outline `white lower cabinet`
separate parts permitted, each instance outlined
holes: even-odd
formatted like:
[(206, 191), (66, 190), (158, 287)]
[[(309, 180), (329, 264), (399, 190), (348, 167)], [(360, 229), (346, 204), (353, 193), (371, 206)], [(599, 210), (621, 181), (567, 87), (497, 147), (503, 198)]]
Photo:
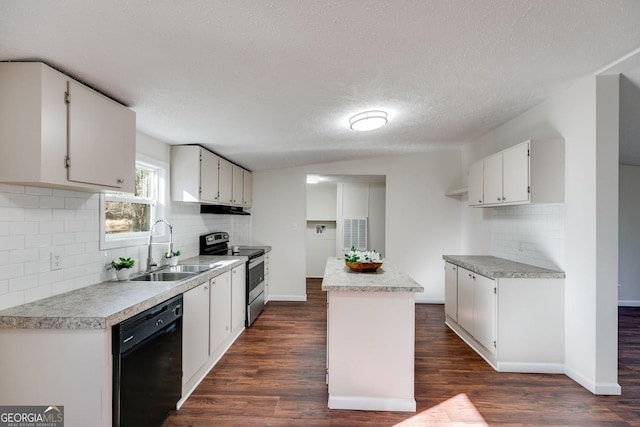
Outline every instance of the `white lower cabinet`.
[(496, 345), (495, 336), (496, 296), (496, 281), (480, 275), (474, 275), (473, 312), (473, 335), (475, 339), (491, 353), (495, 354)]
[[(517, 372), (564, 373), (563, 361), (563, 279), (551, 278), (489, 278), (446, 261), (445, 266), (445, 323), (497, 371)], [(452, 290), (456, 290), (457, 310), (453, 310)]]
[(211, 291), (210, 289), (210, 328), (209, 349), (210, 355), (215, 355), (223, 350), (223, 345), (231, 335), (231, 272), (228, 271), (210, 280)]
[(232, 288), (231, 297), (231, 316), (232, 334), (235, 335), (244, 329), (245, 324), (247, 304), (246, 303), (246, 269), (244, 265), (233, 268), (232, 272), (231, 283)]
[(183, 385), (187, 384), (198, 371), (201, 367), (205, 365), (209, 357), (209, 283), (208, 281), (182, 294), (183, 296), (184, 313), (183, 318), (183, 355), (182, 359), (183, 367)]
[(474, 317), (474, 275), (471, 271), (458, 267), (458, 277), (457, 314), (457, 323), (470, 334), (473, 335)]
[(264, 272), (265, 292), (264, 290), (265, 296), (265, 304), (269, 301), (270, 289), (271, 285), (270, 278), (270, 252), (265, 253), (264, 268)]
[(445, 262), (445, 314), (455, 321), (458, 321), (457, 315), (458, 305), (457, 301), (458, 289), (457, 277), (458, 271), (458, 267), (451, 263)]
[(211, 369), (219, 360), (242, 332), (244, 328), (246, 311), (246, 264), (243, 263), (191, 289), (183, 294), (184, 313), (183, 318), (183, 378), (182, 397), (177, 406), (180, 407)]

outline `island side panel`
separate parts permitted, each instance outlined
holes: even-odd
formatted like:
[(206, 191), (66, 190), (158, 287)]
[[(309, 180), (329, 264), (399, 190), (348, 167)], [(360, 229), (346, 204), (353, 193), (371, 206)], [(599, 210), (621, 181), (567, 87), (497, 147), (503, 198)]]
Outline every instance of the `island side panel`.
[(111, 426), (111, 347), (109, 330), (31, 329), (2, 329), (0, 333), (0, 376), (2, 383), (0, 390), (0, 402), (4, 405), (64, 405), (65, 426)]
[(330, 291), (328, 295), (328, 360), (329, 408), (344, 409), (415, 411), (414, 384), (415, 310), (415, 298), (413, 292), (364, 292)]

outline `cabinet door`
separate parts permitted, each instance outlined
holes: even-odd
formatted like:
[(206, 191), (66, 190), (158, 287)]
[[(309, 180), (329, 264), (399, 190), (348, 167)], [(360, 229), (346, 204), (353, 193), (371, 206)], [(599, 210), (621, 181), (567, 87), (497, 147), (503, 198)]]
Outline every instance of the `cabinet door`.
[(232, 270), (232, 275), (231, 279), (232, 283), (232, 307), (231, 311), (232, 321), (232, 331), (234, 334), (238, 331), (244, 328), (245, 324), (247, 303), (246, 305), (246, 268), (244, 264), (243, 265), (236, 267)]
[(206, 282), (188, 291), (183, 294), (184, 313), (183, 318), (183, 355), (182, 359), (183, 367), (183, 384), (186, 384), (201, 367), (207, 362), (209, 354), (209, 306), (210, 302), (209, 289), (209, 283)]
[(472, 335), (474, 331), (474, 290), (475, 274), (468, 270), (458, 267), (458, 273), (457, 316), (459, 325)]
[(529, 165), (529, 143), (525, 142), (508, 149), (503, 152), (503, 202), (507, 203), (522, 202), (529, 201), (529, 180), (530, 176)]
[(200, 168), (200, 199), (204, 201), (213, 202), (218, 202), (218, 175), (219, 157), (208, 151), (200, 148), (201, 155)]
[(484, 159), (483, 182), (484, 180), (484, 204), (498, 204), (502, 203), (503, 193), (503, 178), (502, 165), (503, 163), (502, 152), (500, 152), (488, 157)]
[(458, 270), (457, 266), (448, 262), (445, 262), (445, 314), (455, 321), (457, 322), (457, 307), (458, 303), (457, 299), (458, 289), (458, 280), (457, 276)]
[(210, 343), (209, 351), (212, 356), (217, 353), (230, 335), (231, 331), (230, 323), (231, 321), (231, 272), (228, 271), (210, 280)]
[(243, 191), (244, 187), (243, 180), (243, 169), (236, 165), (232, 165), (232, 198), (231, 203), (234, 205), (242, 205), (243, 199)]
[(233, 195), (232, 191), (233, 181), (233, 164), (224, 159), (220, 158), (219, 163), (219, 202), (226, 204), (231, 204)]
[(270, 287), (270, 253), (268, 252), (265, 254), (264, 269), (265, 295), (265, 304), (269, 301)]
[(473, 321), (474, 325), (473, 336), (478, 342), (495, 355), (495, 349), (494, 342), (495, 338), (496, 294), (496, 286), (495, 281), (486, 277), (479, 275), (475, 275), (475, 282), (473, 303), (474, 303)]
[(483, 186), (484, 188), (483, 167), (483, 161), (481, 160), (476, 162), (469, 167), (468, 176), (468, 199), (469, 205), (482, 205), (484, 200), (484, 193)]
[(135, 189), (135, 181), (136, 125), (135, 112), (74, 81), (68, 81), (69, 96), (68, 113), (68, 153), (69, 159), (68, 180), (78, 182), (98, 185), (133, 193)]
[(242, 205), (245, 207), (252, 207), (252, 173), (248, 171), (244, 170), (243, 173), (243, 201)]

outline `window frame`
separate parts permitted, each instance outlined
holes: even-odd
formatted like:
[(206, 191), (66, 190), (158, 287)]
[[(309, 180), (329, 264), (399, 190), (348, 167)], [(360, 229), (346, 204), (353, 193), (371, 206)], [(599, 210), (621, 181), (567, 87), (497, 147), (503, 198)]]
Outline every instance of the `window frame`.
[[(143, 198), (127, 193), (112, 193), (108, 192), (100, 194), (99, 211), (99, 218), (100, 250), (104, 250), (144, 245), (148, 243), (149, 231), (137, 232), (120, 233), (112, 235), (107, 234), (105, 225), (106, 215), (106, 201), (141, 203), (152, 205), (151, 211), (152, 215), (151, 225), (156, 220), (164, 217), (166, 194), (166, 175), (168, 168), (168, 164), (162, 161), (139, 154), (136, 157), (136, 167), (140, 166), (151, 169), (155, 169), (157, 175), (156, 180), (155, 199)], [(154, 236), (163, 236), (166, 232), (163, 226)]]

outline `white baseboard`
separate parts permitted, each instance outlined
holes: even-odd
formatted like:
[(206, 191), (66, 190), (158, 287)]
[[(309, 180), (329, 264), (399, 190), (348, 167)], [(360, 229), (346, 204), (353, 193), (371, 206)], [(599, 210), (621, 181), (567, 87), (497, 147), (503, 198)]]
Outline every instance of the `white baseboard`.
[(270, 302), (273, 301), (287, 301), (306, 302), (307, 300), (307, 295), (274, 295), (270, 294), (268, 299)]
[(564, 364), (546, 363), (533, 363), (511, 362), (497, 362), (497, 370), (500, 372), (532, 373), (564, 374)]
[(566, 366), (565, 367), (565, 374), (570, 378), (586, 389), (594, 394), (599, 395), (621, 395), (621, 386), (616, 383), (597, 383), (586, 377), (580, 373)]
[(444, 300), (440, 299), (431, 299), (424, 296), (420, 296), (419, 294), (416, 294), (415, 299), (415, 303), (420, 304), (444, 304)]
[(348, 396), (335, 396), (329, 395), (328, 404), (329, 409), (346, 409), (357, 410), (380, 411), (391, 411), (412, 412), (416, 412), (416, 403), (415, 399), (392, 398), (378, 398), (370, 397)]
[(640, 300), (619, 300), (618, 302), (618, 306), (625, 307), (640, 307)]

